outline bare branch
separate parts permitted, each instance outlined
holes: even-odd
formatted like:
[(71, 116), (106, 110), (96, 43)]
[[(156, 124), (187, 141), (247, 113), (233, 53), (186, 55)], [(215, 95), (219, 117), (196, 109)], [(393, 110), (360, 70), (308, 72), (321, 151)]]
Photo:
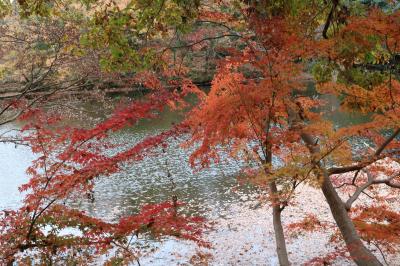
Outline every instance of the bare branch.
[(366, 169), (364, 169), (363, 172), (366, 173), (367, 177), (367, 182), (366, 182), (362, 185), (358, 187), (357, 188), (353, 195), (345, 202), (345, 206), (347, 210), (350, 210), (353, 203), (357, 200), (361, 193), (364, 193), (364, 190), (371, 186), (375, 184), (385, 184), (391, 187), (400, 189), (400, 183), (393, 183), (393, 179), (394, 179), (400, 176), (400, 172), (397, 173), (384, 179), (377, 179), (377, 177), (374, 178), (370, 172)]
[(364, 190), (368, 188), (369, 186), (373, 184), (374, 180), (374, 179), (371, 174), (368, 170), (363, 170), (364, 173), (366, 173), (367, 177), (368, 178), (366, 183), (365, 183), (361, 186), (357, 188), (353, 195), (345, 202), (345, 206), (346, 210), (350, 210), (352, 205), (358, 198)]

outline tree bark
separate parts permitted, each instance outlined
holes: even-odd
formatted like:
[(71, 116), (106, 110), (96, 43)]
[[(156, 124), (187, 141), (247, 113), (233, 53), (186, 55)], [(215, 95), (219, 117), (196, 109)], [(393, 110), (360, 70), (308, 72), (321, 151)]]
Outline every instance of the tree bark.
[(275, 236), (276, 244), (276, 250), (278, 257), (280, 266), (289, 266), (290, 264), (288, 257), (286, 246), (284, 233), (282, 224), (281, 215), (282, 210), (281, 210), (279, 202), (276, 198), (277, 192), (278, 194), (277, 187), (275, 181), (272, 181), (269, 185), (270, 191), (272, 195), (273, 201), (272, 199), (273, 205), (273, 224)]
[[(271, 181), (269, 184), (269, 189), (270, 189), (272, 205), (273, 223), (275, 237), (276, 245), (276, 250), (280, 266), (289, 266), (290, 264), (287, 251), (284, 232), (282, 224), (281, 214), (282, 210), (280, 204), (278, 196), (278, 191), (277, 186), (275, 181)], [(270, 145), (266, 144), (266, 163), (271, 165), (272, 161), (272, 153)], [(268, 174), (268, 169), (265, 169), (266, 174)]]
[(327, 33), (328, 31), (333, 18), (333, 15), (339, 3), (339, 0), (333, 0), (332, 3), (332, 7), (328, 16), (325, 24), (323, 30), (322, 35), (324, 39), (328, 39)]
[[(322, 184), (321, 188), (336, 223), (340, 230), (349, 252), (355, 263), (360, 266), (373, 266), (382, 265), (376, 257), (365, 247), (360, 238), (351, 219), (346, 211), (345, 206), (331, 182), (327, 169), (319, 162), (317, 165), (322, 173)], [(319, 146), (315, 142), (312, 136), (304, 132), (300, 135), (312, 154), (318, 154), (320, 150)]]

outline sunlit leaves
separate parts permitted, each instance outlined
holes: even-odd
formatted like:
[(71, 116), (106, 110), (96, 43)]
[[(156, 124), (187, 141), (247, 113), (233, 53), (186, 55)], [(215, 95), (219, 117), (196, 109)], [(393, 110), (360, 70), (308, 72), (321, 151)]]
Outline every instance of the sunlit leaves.
[(7, 0), (4, 0), (0, 1), (0, 18), (3, 18), (10, 14), (11, 14), (12, 10), (12, 5), (11, 1)]
[(360, 232), (362, 236), (366, 241), (378, 244), (384, 248), (391, 253), (398, 252), (397, 245), (399, 244), (400, 236), (400, 216), (398, 212), (387, 207), (375, 206), (370, 207), (364, 208), (360, 207), (355, 210), (356, 215), (354, 219), (355, 224), (357, 228)]

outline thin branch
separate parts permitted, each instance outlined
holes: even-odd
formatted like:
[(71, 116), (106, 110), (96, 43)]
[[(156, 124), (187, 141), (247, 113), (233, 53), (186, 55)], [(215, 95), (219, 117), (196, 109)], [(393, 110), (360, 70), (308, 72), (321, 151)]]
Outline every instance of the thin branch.
[(358, 187), (357, 188), (353, 195), (345, 202), (345, 206), (347, 210), (350, 210), (353, 203), (357, 200), (361, 193), (365, 193), (364, 189), (365, 190), (372, 185), (377, 184), (385, 184), (391, 187), (396, 188), (400, 188), (400, 183), (393, 183), (393, 179), (394, 179), (400, 176), (400, 172), (388, 177), (384, 179), (378, 179), (373, 177), (371, 173), (367, 170), (364, 169), (363, 172), (366, 173), (367, 177), (367, 182), (366, 182), (362, 185)]
[(333, 167), (327, 170), (329, 175), (337, 174), (341, 174), (356, 171), (361, 170), (366, 167), (377, 161), (386, 157), (387, 156), (378, 155), (380, 156), (376, 156), (371, 159), (361, 162), (360, 162), (357, 164), (348, 166), (340, 167)]
[(340, 174), (355, 171), (361, 170), (371, 164), (377, 161), (386, 157), (386, 156), (382, 155), (382, 153), (385, 149), (400, 133), (400, 128), (398, 128), (380, 145), (373, 155), (371, 159), (365, 161), (357, 164), (355, 165), (340, 167), (333, 167), (328, 170), (329, 175), (336, 174)]
[(386, 139), (376, 151), (375, 154), (375, 156), (379, 156), (383, 151), (390, 143), (392, 141), (400, 134), (400, 128), (398, 128), (395, 132)]
[(386, 258), (383, 252), (378, 243), (372, 242), (371, 242), (378, 250), (380, 253), (386, 265), (389, 266), (389, 263), (388, 263)]

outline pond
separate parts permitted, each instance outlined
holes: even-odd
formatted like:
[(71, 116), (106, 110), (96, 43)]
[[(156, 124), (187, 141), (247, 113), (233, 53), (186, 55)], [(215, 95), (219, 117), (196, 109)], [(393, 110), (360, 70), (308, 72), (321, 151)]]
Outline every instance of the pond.
[[(246, 205), (246, 208), (250, 208), (247, 203), (255, 203), (260, 191), (249, 185), (239, 186), (237, 179), (237, 174), (243, 166), (243, 162), (226, 158), (219, 164), (201, 171), (193, 171), (187, 162), (191, 151), (180, 147), (181, 139), (170, 139), (168, 148), (158, 156), (148, 157), (141, 161), (127, 164), (122, 167), (123, 171), (106, 178), (96, 179), (93, 202), (85, 197), (78, 201), (70, 204), (86, 211), (91, 215), (113, 221), (122, 216), (136, 213), (139, 207), (148, 203), (155, 203), (171, 199), (172, 195), (176, 194), (179, 200), (186, 203), (185, 211), (212, 219), (223, 219), (232, 213), (232, 206)], [(12, 144), (0, 144), (0, 209), (17, 208), (23, 196), (18, 192), (18, 186), (27, 181), (25, 171), (35, 157), (28, 148), (20, 146), (16, 147)], [(136, 143), (147, 136), (154, 135), (170, 128), (172, 124), (182, 120), (182, 113), (166, 111), (159, 118), (147, 121), (143, 121), (134, 127), (127, 128), (113, 135), (112, 140), (116, 143)], [(330, 119), (340, 126), (364, 121), (365, 117), (353, 114), (343, 114), (337, 110), (330, 114)], [(331, 108), (337, 108), (339, 104), (336, 98), (329, 96), (321, 96), (329, 102)], [(3, 132), (19, 125), (9, 125), (0, 129)], [(175, 243), (168, 246), (167, 251), (175, 248)], [(271, 266), (277, 262), (274, 257), (271, 261)], [(171, 179), (166, 173), (171, 172)], [(100, 107), (90, 106), (95, 109)]]
[[(232, 188), (237, 186), (235, 174), (241, 167), (241, 163), (234, 160), (224, 159), (221, 164), (213, 166), (209, 169), (196, 172), (192, 170), (188, 161), (191, 150), (180, 148), (183, 137), (178, 139), (169, 139), (167, 148), (163, 151), (159, 150), (159, 156), (147, 157), (139, 162), (131, 162), (123, 165), (122, 171), (107, 178), (100, 178), (96, 180), (93, 202), (83, 198), (81, 202), (72, 204), (84, 209), (92, 215), (110, 220), (118, 217), (136, 212), (138, 207), (147, 203), (154, 203), (171, 199), (172, 195), (176, 194), (179, 200), (187, 203), (187, 208), (192, 210), (192, 212), (202, 214), (208, 213), (212, 210), (217, 213), (216, 206), (224, 206), (232, 200), (239, 200), (238, 191), (232, 192)], [(0, 147), (0, 209), (19, 207), (21, 196), (17, 187), (27, 181), (26, 169), (35, 157), (28, 147), (2, 143)], [(182, 118), (179, 112), (166, 111), (159, 118), (140, 122), (137, 126), (125, 129), (111, 136), (111, 141), (115, 143), (136, 143), (148, 136), (157, 134), (170, 128), (172, 124), (177, 122)], [(2, 132), (18, 127), (15, 123), (2, 128)], [(169, 171), (171, 177), (166, 176)]]

